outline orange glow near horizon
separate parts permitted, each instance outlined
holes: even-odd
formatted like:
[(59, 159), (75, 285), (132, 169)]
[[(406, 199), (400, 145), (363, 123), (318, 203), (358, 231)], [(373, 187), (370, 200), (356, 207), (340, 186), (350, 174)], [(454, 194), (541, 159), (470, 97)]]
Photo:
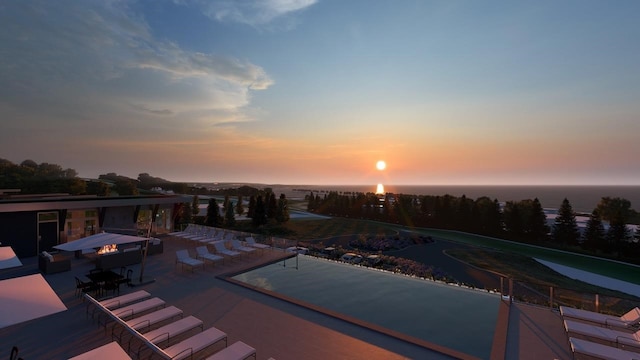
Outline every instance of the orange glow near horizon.
[(384, 185), (382, 184), (378, 184), (376, 190), (376, 194), (385, 194)]

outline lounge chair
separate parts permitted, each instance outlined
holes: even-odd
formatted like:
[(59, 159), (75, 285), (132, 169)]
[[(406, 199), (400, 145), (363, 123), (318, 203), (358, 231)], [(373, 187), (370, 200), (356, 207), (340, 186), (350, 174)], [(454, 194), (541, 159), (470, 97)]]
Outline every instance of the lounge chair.
[(626, 329), (632, 328), (634, 326), (640, 324), (640, 308), (636, 307), (620, 317), (609, 315), (578, 309), (560, 306), (560, 311), (563, 318), (567, 318), (589, 322), (601, 325), (602, 326)]
[[(203, 331), (203, 321), (193, 316), (188, 316), (179, 320), (166, 325), (143, 334), (145, 338), (156, 345), (166, 341), (167, 343), (176, 336), (185, 333), (190, 330), (200, 327)], [(141, 347), (145, 347), (143, 343)], [(140, 358), (140, 354), (138, 354), (138, 358)]]
[(239, 252), (227, 249), (224, 244), (224, 241), (217, 241), (210, 243), (214, 245), (216, 252), (217, 253), (227, 257), (231, 257), (232, 258), (240, 256), (242, 254)]
[[(154, 325), (178, 316), (183, 316), (183, 311), (175, 306), (169, 306), (159, 310), (134, 318), (125, 322), (127, 326), (140, 332), (148, 331), (149, 328)], [(114, 326), (112, 330), (112, 338), (116, 337), (120, 343), (121, 341), (126, 329), (125, 327), (117, 327)], [(116, 335), (115, 329), (120, 328), (120, 332)]]
[(226, 348), (227, 334), (214, 327), (212, 327), (206, 330), (188, 338), (180, 342), (162, 350), (166, 354), (173, 360), (181, 360), (187, 358), (193, 358), (193, 354), (194, 354), (224, 339)]
[[(578, 336), (587, 338), (594, 341), (607, 341), (613, 346), (621, 348), (631, 347), (633, 351), (640, 351), (640, 330), (632, 333), (611, 329), (595, 325), (591, 325), (577, 321), (565, 320), (564, 322), (564, 326), (569, 336)], [(637, 355), (640, 359), (640, 354)]]
[(197, 266), (203, 266), (204, 269), (204, 262), (200, 260), (191, 257), (186, 249), (182, 249), (184, 250), (177, 250), (176, 253), (176, 266), (178, 263), (182, 264), (183, 269), (185, 265), (190, 267), (193, 273), (193, 268)]
[(239, 240), (235, 239), (234, 239), (230, 241), (232, 250), (235, 250), (240, 252), (243, 253), (249, 254), (257, 250), (256, 248), (245, 246), (241, 244)]
[(259, 243), (257, 243), (253, 237), (247, 237), (246, 236), (245, 241), (249, 247), (250, 246), (262, 250), (270, 248), (270, 246), (265, 244)]
[(217, 352), (205, 360), (243, 360), (251, 356), (255, 359), (256, 357), (256, 350), (252, 347), (241, 341), (237, 341), (231, 345)]
[(591, 358), (610, 360), (636, 360), (640, 359), (640, 353), (625, 350), (580, 339), (573, 338), (569, 338), (570, 345), (575, 358), (576, 354), (588, 356)]
[(152, 298), (116, 309), (112, 311), (114, 315), (122, 319), (126, 318), (160, 307), (164, 307), (166, 301), (156, 297)]
[(216, 262), (225, 260), (224, 259), (224, 257), (214, 254), (209, 252), (207, 247), (205, 246), (200, 246), (196, 247), (197, 258), (210, 261), (213, 265)]

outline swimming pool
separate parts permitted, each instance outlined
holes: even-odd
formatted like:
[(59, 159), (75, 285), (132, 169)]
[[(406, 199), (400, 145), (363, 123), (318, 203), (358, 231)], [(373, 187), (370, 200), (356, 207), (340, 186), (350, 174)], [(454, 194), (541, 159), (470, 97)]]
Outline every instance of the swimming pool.
[(405, 276), (303, 255), (299, 255), (297, 261), (293, 258), (233, 276), (234, 280), (289, 297), (423, 340), (481, 358), (489, 358), (496, 326), (500, 299), (500, 295)]

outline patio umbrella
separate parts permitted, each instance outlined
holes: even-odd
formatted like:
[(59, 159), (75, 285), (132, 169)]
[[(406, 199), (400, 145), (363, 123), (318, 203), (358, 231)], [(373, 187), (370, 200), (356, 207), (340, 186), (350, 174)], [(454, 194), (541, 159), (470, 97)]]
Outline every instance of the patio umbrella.
[(115, 244), (122, 244), (145, 241), (147, 239), (135, 236), (103, 232), (55, 246), (52, 248), (65, 251), (74, 251), (98, 248), (108, 245)]

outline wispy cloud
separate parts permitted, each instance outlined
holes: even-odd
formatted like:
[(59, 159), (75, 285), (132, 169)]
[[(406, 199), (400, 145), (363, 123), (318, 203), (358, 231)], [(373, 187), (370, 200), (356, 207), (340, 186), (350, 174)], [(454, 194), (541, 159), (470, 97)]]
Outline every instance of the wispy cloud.
[(220, 120), (226, 122), (250, 102), (250, 91), (266, 89), (274, 83), (262, 67), (249, 62), (220, 54), (202, 53), (184, 49), (178, 44), (154, 37), (148, 23), (128, 6), (128, 2), (114, 1), (31, 1), (27, 2), (8, 2), (0, 7), (0, 21), (4, 28), (0, 35), (0, 96), (0, 112), (11, 110), (24, 114), (26, 119), (46, 118), (50, 121), (85, 122), (104, 120), (123, 119), (119, 125), (126, 127), (138, 122), (146, 122), (158, 116), (174, 118), (180, 124), (205, 118), (214, 124), (221, 111), (225, 114)]
[(242, 23), (257, 27), (265, 26), (277, 20), (285, 18), (289, 15), (303, 10), (315, 4), (318, 0), (224, 0), (226, 1), (208, 2), (202, 3), (204, 6), (204, 13), (208, 16), (219, 21), (230, 21)]

